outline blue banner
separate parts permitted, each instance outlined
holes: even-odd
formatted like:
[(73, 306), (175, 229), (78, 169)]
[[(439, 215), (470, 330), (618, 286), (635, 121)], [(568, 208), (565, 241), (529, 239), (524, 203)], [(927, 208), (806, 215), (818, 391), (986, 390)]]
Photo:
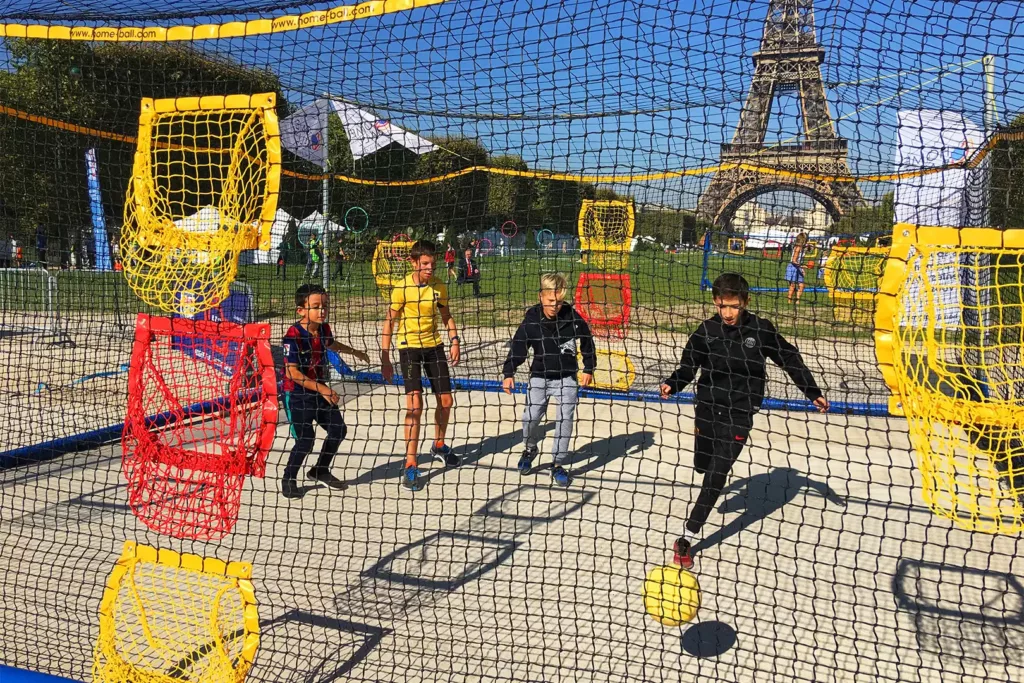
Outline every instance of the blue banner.
[(112, 271), (109, 242), (106, 229), (99, 183), (98, 166), (95, 149), (90, 147), (86, 152), (88, 191), (90, 199), (90, 207), (92, 216), (94, 245), (94, 268), (99, 271)]

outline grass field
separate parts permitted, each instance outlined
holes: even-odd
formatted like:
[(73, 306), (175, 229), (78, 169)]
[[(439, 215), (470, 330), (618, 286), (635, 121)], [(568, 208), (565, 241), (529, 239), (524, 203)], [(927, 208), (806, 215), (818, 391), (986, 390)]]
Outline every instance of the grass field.
[[(694, 319), (709, 312), (710, 293), (701, 290), (703, 252), (693, 251), (674, 254), (643, 252), (631, 254), (629, 266), (633, 303), (633, 323), (638, 329), (655, 328), (670, 331), (690, 330)], [(459, 323), (467, 327), (517, 323), (523, 309), (535, 302), (540, 273), (554, 271), (562, 272), (574, 284), (580, 272), (597, 272), (572, 255), (544, 256), (530, 253), (511, 257), (481, 257), (483, 298), (474, 299), (470, 288), (451, 285), (452, 298), (459, 301)], [(157, 312), (148, 308), (131, 291), (121, 274), (84, 271), (52, 271), (57, 281), (58, 307), (61, 312), (88, 311), (115, 313), (130, 322), (137, 312)], [(835, 319), (831, 301), (826, 294), (806, 292), (798, 310), (787, 303), (785, 291), (756, 293), (751, 307), (777, 320), (784, 333), (799, 337), (827, 336), (840, 338), (869, 337), (871, 328)], [(304, 267), (290, 264), (283, 278), (276, 275), (276, 265), (247, 265), (239, 268), (238, 280), (254, 288), (257, 318), (290, 317), (294, 307), (292, 297), (296, 287), (304, 281)], [(330, 290), (336, 306), (334, 314), (337, 319), (375, 321), (381, 317), (381, 299), (368, 262), (345, 262), (343, 278), (332, 277)], [(764, 259), (760, 255), (739, 257), (716, 253), (711, 256), (708, 271), (709, 279), (724, 271), (742, 272), (754, 288), (775, 287), (785, 290), (785, 260)], [(36, 310), (44, 309), (43, 287), (37, 294), (25, 293), (5, 301), (5, 308)], [(807, 274), (807, 288), (822, 286), (813, 268)], [(870, 301), (859, 301), (858, 305), (870, 306)]]

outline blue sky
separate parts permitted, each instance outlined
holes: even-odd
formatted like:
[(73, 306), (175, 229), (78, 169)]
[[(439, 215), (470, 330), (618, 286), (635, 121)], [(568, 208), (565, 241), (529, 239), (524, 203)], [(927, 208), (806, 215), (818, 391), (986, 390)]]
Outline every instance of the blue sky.
[[(539, 0), (451, 0), (440, 5), (364, 21), (252, 39), (197, 43), (203, 49), (279, 73), (294, 104), (305, 104), (324, 91), (367, 106), (398, 123), (427, 135), (463, 135), (479, 138), (493, 154), (518, 154), (535, 168), (606, 174), (687, 168), (715, 164), (719, 144), (730, 140), (754, 69), (750, 56), (759, 44), (769, 1), (709, 0)], [(822, 71), (839, 134), (850, 141), (851, 166), (862, 174), (892, 168), (896, 113), (901, 108), (942, 108), (962, 111), (982, 122), (982, 66), (955, 67), (987, 53), (997, 55), (999, 111), (1003, 118), (1024, 108), (1024, 2), (819, 0), (815, 3), (818, 38), (827, 52)], [(617, 186), (644, 200), (678, 206), (694, 206), (703, 181), (692, 179)], [(41, 11), (61, 5), (54, 0), (13, 0), (6, 11)], [(269, 7), (271, 2), (201, 2), (190, 5), (196, 13), (219, 6)], [(99, 12), (126, 5), (108, 0), (85, 0), (74, 5)], [(785, 137), (792, 124), (773, 124), (770, 138)], [(886, 189), (863, 187), (869, 196)], [(334, 6), (335, 1), (301, 8)], [(168, 5), (154, 4), (157, 13)]]

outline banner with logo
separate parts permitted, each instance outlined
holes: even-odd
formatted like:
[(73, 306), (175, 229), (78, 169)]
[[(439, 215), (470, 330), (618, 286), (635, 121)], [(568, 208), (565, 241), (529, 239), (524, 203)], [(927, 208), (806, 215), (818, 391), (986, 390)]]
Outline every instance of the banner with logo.
[(387, 120), (381, 119), (372, 114), (347, 103), (334, 100), (332, 103), (342, 123), (349, 141), (353, 159), (356, 160), (375, 152), (393, 143), (397, 144), (417, 154), (421, 154), (433, 151), (438, 148), (428, 140), (405, 130)]
[(94, 269), (100, 271), (111, 271), (112, 267), (109, 242), (103, 209), (98, 170), (98, 165), (95, 148), (88, 148), (85, 153), (87, 173), (87, 184), (93, 227), (94, 257)]
[(323, 168), (327, 167), (327, 118), (330, 111), (330, 105), (327, 100), (320, 99), (300, 109), (279, 122), (281, 145), (294, 154)]
[[(896, 159), (896, 173), (942, 167), (961, 162), (984, 142), (984, 133), (960, 112), (926, 110), (899, 111)], [(963, 168), (950, 168), (941, 172), (899, 179), (896, 183), (894, 201), (896, 222), (928, 226), (964, 227), (976, 220), (977, 208), (968, 199), (969, 189), (974, 183), (973, 171)], [(974, 268), (962, 262), (956, 253), (935, 253), (927, 265), (935, 301), (927, 302), (919, 286), (911, 285), (912, 290), (906, 298), (907, 306), (904, 312), (908, 319), (924, 321), (930, 307), (934, 312), (934, 326), (952, 330), (959, 327), (964, 309), (964, 295), (973, 300)]]

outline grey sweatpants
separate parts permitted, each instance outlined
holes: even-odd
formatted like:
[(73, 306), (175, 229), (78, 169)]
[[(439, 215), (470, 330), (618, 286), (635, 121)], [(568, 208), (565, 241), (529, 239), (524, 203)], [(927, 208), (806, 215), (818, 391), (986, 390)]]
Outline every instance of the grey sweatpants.
[(527, 450), (536, 451), (538, 444), (537, 433), (540, 422), (545, 416), (549, 400), (553, 398), (558, 402), (554, 446), (552, 455), (556, 465), (562, 464), (568, 454), (569, 446), (573, 430), (573, 419), (578, 400), (578, 386), (575, 378), (549, 379), (530, 377), (527, 404), (523, 417), (524, 444)]

